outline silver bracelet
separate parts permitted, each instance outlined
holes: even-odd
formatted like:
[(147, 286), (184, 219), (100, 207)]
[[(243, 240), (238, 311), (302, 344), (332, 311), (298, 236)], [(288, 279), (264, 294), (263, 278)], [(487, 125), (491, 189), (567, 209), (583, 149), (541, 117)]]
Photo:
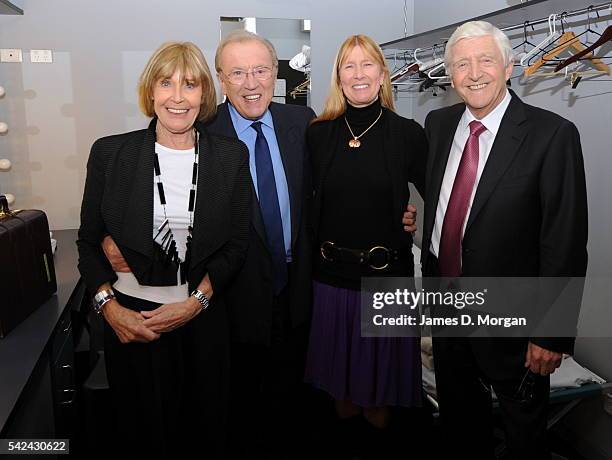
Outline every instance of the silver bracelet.
[(195, 289), (191, 294), (192, 297), (196, 298), (201, 305), (202, 310), (206, 310), (209, 306), (209, 300), (204, 293), (199, 290)]
[(115, 295), (112, 289), (106, 290), (101, 290), (94, 296), (93, 301), (93, 306), (94, 310), (97, 314), (101, 314), (104, 306), (109, 302), (114, 299), (115, 299)]

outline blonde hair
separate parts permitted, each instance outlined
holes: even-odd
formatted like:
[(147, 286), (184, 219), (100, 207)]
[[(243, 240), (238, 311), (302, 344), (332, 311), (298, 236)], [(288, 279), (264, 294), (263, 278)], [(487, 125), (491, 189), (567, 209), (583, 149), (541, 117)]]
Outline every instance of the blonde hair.
[(249, 31), (243, 30), (235, 30), (222, 39), (216, 50), (215, 59), (215, 68), (218, 73), (222, 73), (221, 60), (222, 53), (225, 47), (232, 43), (258, 42), (264, 45), (269, 52), (274, 68), (278, 68), (278, 59), (276, 51), (271, 42), (263, 37)]
[(342, 90), (340, 79), (340, 69), (349, 54), (355, 47), (359, 46), (373, 61), (379, 65), (384, 74), (383, 82), (379, 91), (379, 97), (382, 106), (390, 110), (395, 111), (395, 107), (391, 90), (390, 73), (382, 51), (376, 42), (366, 35), (359, 34), (348, 37), (341, 46), (336, 55), (331, 76), (331, 83), (329, 93), (322, 114), (312, 122), (316, 122), (336, 119), (342, 115), (346, 109), (346, 98)]
[(183, 81), (188, 77), (193, 78), (196, 84), (200, 85), (202, 89), (202, 97), (198, 119), (202, 121), (208, 121), (216, 112), (216, 93), (212, 76), (206, 61), (200, 49), (194, 44), (190, 42), (168, 42), (161, 45), (150, 58), (140, 77), (138, 86), (139, 104), (142, 113), (149, 117), (155, 116), (153, 96), (154, 88), (160, 79), (169, 78), (178, 70)]

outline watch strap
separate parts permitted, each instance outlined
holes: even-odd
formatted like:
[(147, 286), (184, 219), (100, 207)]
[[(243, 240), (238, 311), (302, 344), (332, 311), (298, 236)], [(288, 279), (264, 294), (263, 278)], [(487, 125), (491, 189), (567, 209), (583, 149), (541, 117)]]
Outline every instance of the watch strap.
[(101, 314), (103, 309), (104, 305), (114, 299), (115, 299), (115, 295), (113, 289), (106, 289), (100, 291), (94, 296), (93, 301), (93, 306), (94, 310), (97, 314)]
[(209, 306), (209, 300), (206, 296), (202, 291), (195, 289), (191, 294), (192, 297), (196, 298), (200, 304), (202, 308), (202, 310), (206, 310)]

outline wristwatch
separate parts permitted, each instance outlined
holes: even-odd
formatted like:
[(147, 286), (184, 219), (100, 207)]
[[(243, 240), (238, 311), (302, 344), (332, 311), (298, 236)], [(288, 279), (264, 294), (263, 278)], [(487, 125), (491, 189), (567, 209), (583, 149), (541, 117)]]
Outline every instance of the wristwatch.
[(209, 306), (209, 300), (204, 293), (199, 290), (195, 289), (191, 294), (191, 296), (196, 298), (199, 302), (201, 304), (202, 310), (206, 310)]
[(103, 309), (104, 305), (113, 299), (115, 299), (115, 295), (112, 289), (106, 290), (101, 290), (94, 296), (93, 301), (93, 306), (94, 310), (97, 314), (101, 314)]

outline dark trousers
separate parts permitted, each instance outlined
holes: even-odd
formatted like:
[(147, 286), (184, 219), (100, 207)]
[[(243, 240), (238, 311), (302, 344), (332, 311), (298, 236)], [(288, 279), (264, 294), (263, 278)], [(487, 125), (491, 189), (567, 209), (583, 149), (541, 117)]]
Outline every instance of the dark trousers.
[(474, 356), (474, 347), (484, 346), (486, 342), (478, 343), (478, 339), (460, 338), (434, 338), (433, 343), (437, 393), (440, 410), (440, 418), (443, 436), (450, 458), (468, 458), (476, 460), (495, 460), (494, 454), (492, 398), (491, 387), (496, 394), (509, 457), (516, 460), (549, 459), (546, 436), (547, 409), (549, 398), (549, 377), (536, 377), (532, 400), (527, 401), (519, 397), (521, 385), (525, 383), (526, 369), (517, 369), (516, 376), (502, 379), (493, 377), (486, 372)]
[[(114, 415), (116, 436), (108, 442), (116, 445), (117, 450), (110, 451), (125, 453), (128, 457), (173, 458), (190, 457), (195, 452), (203, 459), (224, 458), (223, 450), (225, 443), (227, 388), (229, 377), (229, 360), (227, 330), (224, 324), (224, 312), (221, 305), (211, 305), (210, 310), (203, 312), (180, 328), (161, 335), (160, 339), (149, 343), (134, 343), (122, 344), (111, 327), (105, 322), (105, 359)], [(158, 305), (144, 300), (126, 296), (115, 291), (120, 305), (137, 311), (155, 309)]]
[[(535, 376), (531, 399), (526, 400), (519, 395), (527, 377), (527, 369), (523, 367), (527, 339), (503, 338), (491, 339), (460, 337), (438, 337), (434, 334), (433, 347), (437, 394), (440, 410), (440, 417), (444, 446), (442, 458), (469, 458), (475, 460), (495, 460), (493, 430), (494, 423), (491, 388), (497, 397), (509, 458), (516, 460), (550, 460), (550, 454), (547, 447), (546, 430), (550, 383), (549, 377)], [(427, 265), (423, 269), (424, 276), (435, 277), (440, 276), (436, 258), (430, 252)]]
[(312, 392), (303, 382), (308, 330), (306, 325), (295, 328), (290, 326), (288, 289), (284, 289), (274, 300), (272, 307), (272, 327), (270, 344), (231, 343), (230, 439), (229, 448), (231, 453), (230, 457), (238, 459), (268, 459), (295, 458), (302, 453), (308, 436), (310, 407), (308, 401)]

